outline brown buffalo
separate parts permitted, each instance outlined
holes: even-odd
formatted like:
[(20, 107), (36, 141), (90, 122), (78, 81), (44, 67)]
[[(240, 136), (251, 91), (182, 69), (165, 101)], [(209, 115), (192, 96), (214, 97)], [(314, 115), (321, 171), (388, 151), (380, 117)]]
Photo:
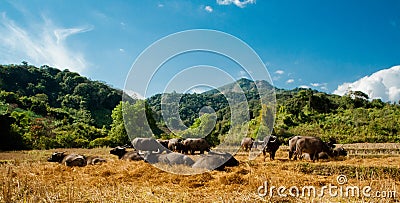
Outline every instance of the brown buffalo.
[(333, 153), (331, 147), (329, 147), (327, 143), (324, 142), (320, 139), (316, 137), (302, 137), (297, 140), (296, 144), (296, 148), (295, 155), (301, 157), (303, 153), (308, 153), (310, 156), (310, 160), (314, 161), (319, 159), (319, 153), (324, 152), (328, 154), (328, 156), (333, 156)]
[(86, 160), (84, 156), (83, 155), (75, 154), (67, 154), (64, 152), (55, 152), (46, 160), (49, 162), (56, 162), (61, 163), (67, 166), (78, 166), (83, 167), (81, 166), (86, 166)]
[(202, 153), (203, 155), (204, 151), (210, 151), (210, 146), (207, 141), (203, 138), (188, 138), (182, 142), (183, 153), (189, 153), (194, 154), (195, 151), (199, 151), (201, 155)]
[(175, 152), (182, 152), (182, 147), (183, 149), (182, 143), (182, 139), (174, 138), (173, 138), (169, 140), (168, 145), (168, 149)]
[(253, 138), (246, 137), (242, 139), (241, 143), (241, 147), (244, 151), (248, 151), (251, 150), (252, 146), (253, 148), (254, 138)]
[(119, 159), (124, 160), (138, 161), (143, 160), (143, 157), (135, 150), (131, 151), (127, 151), (126, 148), (118, 146), (119, 147), (113, 148), (114, 149), (110, 150), (110, 154), (112, 154), (118, 156)]

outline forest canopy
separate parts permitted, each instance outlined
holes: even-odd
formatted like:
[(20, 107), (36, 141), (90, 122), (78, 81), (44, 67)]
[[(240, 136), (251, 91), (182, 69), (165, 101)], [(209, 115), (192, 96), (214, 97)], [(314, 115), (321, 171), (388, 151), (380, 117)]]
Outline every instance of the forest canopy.
[[(235, 126), (231, 126), (231, 108), (226, 98), (227, 95), (235, 96), (234, 83), (199, 94), (164, 93), (165, 95), (158, 94), (144, 100), (132, 100), (128, 102), (122, 102), (122, 90), (116, 89), (103, 82), (91, 80), (77, 73), (46, 66), (36, 67), (24, 62), (19, 65), (0, 65), (0, 130), (2, 139), (0, 150), (39, 149), (70, 147), (80, 147), (87, 148), (91, 147), (123, 145), (129, 142), (123, 116), (124, 110), (134, 112), (139, 110), (146, 112), (147, 121), (155, 138), (163, 138), (195, 136), (209, 132), (205, 137), (212, 145), (217, 145), (228, 131), (232, 133), (239, 133), (248, 128), (246, 136), (256, 137), (258, 132), (267, 133), (271, 131), (284, 141), (294, 135), (305, 135), (318, 136), (325, 140), (334, 139), (339, 143), (372, 142), (400, 142), (400, 105), (395, 103), (386, 103), (378, 99), (370, 99), (365, 93), (357, 91), (350, 91), (344, 96), (333, 95), (310, 89), (297, 88), (292, 90), (279, 89), (264, 81), (253, 81), (246, 79), (241, 79), (236, 82), (244, 91), (249, 108), (247, 112), (239, 112), (249, 116), (250, 120)], [(260, 103), (260, 91), (276, 92), (276, 111), (275, 124), (272, 131), (259, 123), (266, 119), (273, 119), (269, 114), (274, 113), (271, 108)], [(161, 98), (168, 95), (180, 97), (179, 114), (165, 121), (161, 114)], [(176, 125), (182, 119), (183, 128), (177, 133), (172, 133), (168, 127)], [(215, 113), (209, 114), (199, 111), (206, 106), (211, 107)], [(262, 85), (262, 90), (256, 89)], [(209, 125), (215, 122), (214, 127)]]

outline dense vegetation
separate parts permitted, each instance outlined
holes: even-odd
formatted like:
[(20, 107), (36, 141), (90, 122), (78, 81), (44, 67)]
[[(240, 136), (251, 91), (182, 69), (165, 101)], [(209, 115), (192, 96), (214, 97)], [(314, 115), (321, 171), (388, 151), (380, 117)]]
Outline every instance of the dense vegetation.
[[(293, 90), (286, 90), (274, 88), (265, 81), (252, 81), (242, 78), (234, 84), (229, 84), (220, 88), (199, 94), (190, 94), (170, 93), (163, 95), (155, 95), (143, 101), (135, 101), (121, 102), (122, 91), (113, 88), (103, 82), (93, 81), (76, 73), (45, 66), (38, 68), (24, 62), (20, 65), (0, 65), (0, 130), (2, 139), (0, 150), (29, 149), (40, 149), (62, 147), (83, 147), (110, 146), (124, 144), (129, 141), (123, 117), (123, 112), (145, 112), (152, 131), (158, 138), (206, 136), (207, 140), (214, 145), (218, 144), (228, 132), (239, 133), (248, 127), (247, 135), (254, 137), (260, 132), (265, 134), (271, 130), (263, 123), (275, 113), (272, 106), (260, 105), (260, 92), (270, 94), (273, 89), (276, 93), (276, 120), (273, 129), (275, 134), (284, 140), (294, 135), (309, 135), (318, 136), (324, 139), (335, 139), (340, 143), (369, 142), (400, 142), (400, 105), (385, 103), (378, 99), (370, 100), (366, 94), (358, 91), (350, 92), (344, 96), (331, 95), (314, 90), (297, 88)], [(240, 116), (249, 118), (249, 120), (237, 123), (233, 127), (231, 121), (231, 108), (237, 108), (229, 105), (227, 98), (239, 98), (238, 84), (245, 94), (245, 98), (249, 106), (249, 111), (237, 112)], [(179, 114), (164, 120), (161, 114), (161, 100), (163, 96), (179, 98)], [(141, 127), (143, 123), (130, 121), (131, 125)], [(140, 128), (134, 128), (133, 134), (141, 134)], [(172, 127), (178, 133), (173, 133), (168, 129)], [(213, 110), (203, 108), (209, 105)], [(147, 119), (135, 119), (140, 122)]]

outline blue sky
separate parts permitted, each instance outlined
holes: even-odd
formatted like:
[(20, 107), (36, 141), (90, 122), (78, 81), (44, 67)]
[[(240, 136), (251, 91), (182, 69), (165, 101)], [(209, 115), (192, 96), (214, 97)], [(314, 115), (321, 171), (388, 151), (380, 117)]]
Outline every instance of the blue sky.
[[(302, 1), (290, 0), (274, 1), (260, 0), (256, 1), (222, 0), (174, 1), (54, 1), (0, 1), (0, 64), (19, 63), (24, 60), (38, 66), (46, 64), (62, 69), (67, 68), (80, 73), (94, 80), (100, 80), (120, 89), (124, 88), (125, 79), (135, 59), (150, 45), (161, 38), (174, 33), (190, 29), (212, 29), (228, 33), (242, 40), (255, 50), (266, 65), (275, 86), (287, 89), (298, 87), (310, 87), (330, 93), (342, 94), (348, 89), (360, 89), (375, 97), (395, 101), (400, 99), (400, 76), (396, 66), (400, 64), (400, 0), (368, 0), (360, 1), (352, 0), (320, 1), (314, 0)], [(233, 63), (200, 54), (201, 58), (188, 56), (181, 64), (176, 62), (166, 66), (166, 71), (174, 65), (199, 64), (208, 64), (222, 66)], [(224, 68), (234, 78), (239, 78), (241, 74), (238, 68)], [(386, 94), (378, 94), (381, 90)]]

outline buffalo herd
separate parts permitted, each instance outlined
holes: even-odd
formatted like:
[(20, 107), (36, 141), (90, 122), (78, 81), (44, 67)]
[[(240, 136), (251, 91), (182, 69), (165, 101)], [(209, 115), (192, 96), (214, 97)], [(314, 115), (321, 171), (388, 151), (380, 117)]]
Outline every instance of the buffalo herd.
[[(212, 170), (222, 170), (226, 167), (238, 166), (239, 162), (231, 154), (226, 152), (212, 151), (209, 143), (204, 138), (188, 138), (186, 139), (174, 138), (166, 140), (147, 138), (134, 138), (130, 145), (119, 146), (110, 150), (110, 154), (117, 156), (119, 160), (138, 161), (143, 160), (151, 164), (160, 163), (168, 165), (184, 165), (193, 168)], [(294, 136), (288, 139), (289, 160), (294, 159), (294, 160), (301, 159), (314, 161), (321, 159), (327, 159), (331, 157), (347, 156), (346, 150), (342, 147), (335, 147), (334, 142), (323, 142), (319, 137), (303, 136)], [(264, 162), (268, 152), (270, 160), (274, 160), (276, 152), (283, 143), (277, 136), (270, 135), (261, 140), (247, 137), (242, 139), (241, 144), (241, 149), (245, 151), (250, 151), (255, 148), (261, 150), (264, 156)], [(62, 152), (54, 152), (48, 159), (49, 162), (57, 162), (69, 166), (82, 166), (100, 164), (107, 161), (105, 159), (97, 156), (87, 156), (73, 153), (69, 154)], [(197, 152), (200, 154), (195, 160), (190, 157)], [(131, 147), (133, 150), (126, 150)]]

